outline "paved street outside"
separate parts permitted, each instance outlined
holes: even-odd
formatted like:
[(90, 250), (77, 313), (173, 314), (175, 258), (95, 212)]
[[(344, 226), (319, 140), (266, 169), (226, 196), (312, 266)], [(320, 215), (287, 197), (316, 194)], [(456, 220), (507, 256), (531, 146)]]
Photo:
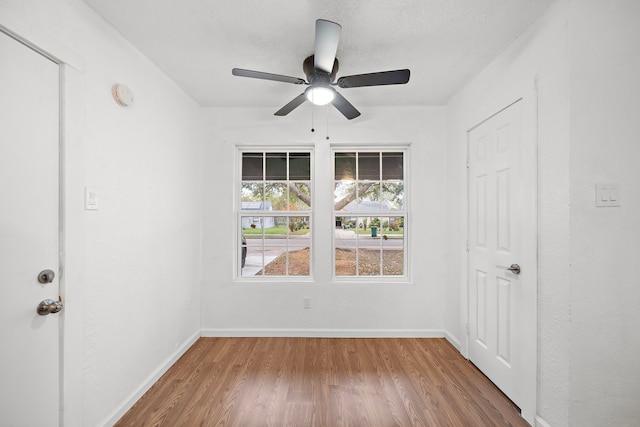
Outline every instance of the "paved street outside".
[[(242, 276), (246, 277), (253, 276), (277, 257), (286, 251), (287, 238), (274, 238), (270, 237), (265, 240), (264, 257), (264, 263), (263, 265), (262, 238), (252, 238), (247, 235), (247, 255), (245, 261), (245, 266), (242, 270)], [(350, 248), (375, 249), (381, 246), (386, 249), (403, 249), (403, 238), (399, 235), (389, 235), (388, 239), (384, 240), (381, 233), (377, 237), (373, 237), (369, 234), (357, 234), (353, 231), (341, 229), (335, 229), (336, 245), (337, 248)], [(294, 239), (299, 241), (303, 239), (310, 241), (310, 235), (304, 236), (291, 236), (290, 240)], [(289, 250), (295, 250), (295, 247), (290, 247)]]

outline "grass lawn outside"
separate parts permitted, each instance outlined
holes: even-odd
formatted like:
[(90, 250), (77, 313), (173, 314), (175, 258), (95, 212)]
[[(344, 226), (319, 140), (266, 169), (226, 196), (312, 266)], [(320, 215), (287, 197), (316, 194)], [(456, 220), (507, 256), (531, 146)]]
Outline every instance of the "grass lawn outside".
[(242, 233), (248, 238), (255, 238), (263, 236), (263, 230), (265, 235), (277, 235), (282, 236), (286, 235), (288, 231), (290, 235), (306, 235), (311, 231), (308, 229), (302, 229), (291, 232), (289, 231), (286, 226), (276, 226), (278, 227), (264, 228), (266, 229), (256, 228), (243, 228)]

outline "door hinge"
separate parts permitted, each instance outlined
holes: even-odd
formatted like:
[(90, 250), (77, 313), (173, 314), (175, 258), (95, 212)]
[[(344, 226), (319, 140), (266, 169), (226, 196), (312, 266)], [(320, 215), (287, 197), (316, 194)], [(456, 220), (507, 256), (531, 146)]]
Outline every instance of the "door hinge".
[(466, 330), (468, 336), (470, 333), (470, 329), (468, 321), (466, 324)]
[(470, 250), (470, 245), (468, 239), (466, 242), (466, 251), (469, 252)]

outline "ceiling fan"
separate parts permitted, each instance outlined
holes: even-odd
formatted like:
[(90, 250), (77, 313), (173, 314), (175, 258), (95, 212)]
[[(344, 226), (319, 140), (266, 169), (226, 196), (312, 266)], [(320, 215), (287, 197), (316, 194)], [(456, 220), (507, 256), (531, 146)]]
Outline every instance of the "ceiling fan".
[(325, 105), (330, 103), (335, 107), (349, 120), (356, 118), (361, 114), (351, 103), (332, 87), (337, 86), (344, 89), (357, 87), (405, 84), (409, 81), (411, 70), (407, 69), (361, 74), (341, 77), (334, 83), (339, 66), (336, 54), (342, 28), (339, 24), (327, 20), (319, 19), (316, 21), (314, 54), (306, 58), (303, 63), (303, 71), (307, 77), (306, 81), (300, 78), (236, 68), (231, 71), (233, 75), (288, 83), (309, 85), (303, 92), (275, 113), (276, 116), (285, 116), (307, 100), (317, 105)]

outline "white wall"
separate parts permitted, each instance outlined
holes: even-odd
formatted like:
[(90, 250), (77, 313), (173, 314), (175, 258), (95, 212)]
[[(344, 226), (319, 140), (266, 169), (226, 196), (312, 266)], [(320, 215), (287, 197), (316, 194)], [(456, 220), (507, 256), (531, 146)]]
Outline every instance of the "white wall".
[(445, 328), (454, 336), (464, 343), (464, 331), (462, 326), (466, 321), (466, 310), (459, 309), (466, 306), (466, 210), (466, 131), (478, 123), (521, 97), (529, 97), (537, 81), (538, 122), (539, 208), (538, 337), (538, 413), (553, 426), (563, 426), (568, 424), (567, 408), (569, 372), (567, 355), (569, 339), (569, 150), (568, 142), (569, 128), (567, 25), (567, 5), (561, 1), (556, 4), (477, 77), (457, 94), (447, 107), (447, 193), (451, 196), (448, 200), (448, 242)]
[[(465, 313), (456, 311), (465, 299), (465, 279), (457, 272), (464, 269), (463, 244), (465, 237), (464, 199), (454, 195), (465, 194), (464, 158), (466, 142), (464, 132), (486, 113), (513, 98), (521, 87), (538, 78), (539, 252), (538, 321), (538, 420), (553, 426), (635, 425), (640, 417), (637, 401), (640, 390), (637, 380), (640, 374), (638, 329), (640, 293), (633, 268), (640, 256), (640, 228), (636, 225), (640, 207), (638, 190), (640, 149), (637, 143), (639, 133), (640, 65), (638, 54), (640, 4), (632, 0), (611, 2), (558, 0), (546, 14), (452, 100), (447, 109), (447, 173), (449, 225), (446, 298), (446, 328), (454, 336), (463, 337), (461, 322)], [(595, 208), (595, 183), (621, 184), (622, 208)]]
[[(12, 14), (11, 22), (24, 22), (41, 34), (52, 34), (58, 43), (75, 52), (84, 64), (80, 81), (81, 104), (70, 107), (85, 117), (85, 124), (69, 123), (82, 137), (82, 148), (74, 146), (65, 158), (76, 179), (83, 175), (77, 171), (84, 168), (84, 182), (72, 181), (68, 188), (76, 195), (67, 199), (78, 201), (85, 185), (98, 187), (99, 211), (83, 211), (80, 203), (66, 205), (68, 215), (83, 221), (84, 239), (68, 242), (68, 249), (82, 265), (70, 265), (84, 281), (70, 284), (67, 289), (82, 288), (85, 301), (78, 301), (74, 294), (68, 294), (69, 313), (83, 305), (83, 342), (72, 346), (82, 349), (82, 356), (67, 355), (82, 364), (83, 384), (67, 384), (71, 389), (84, 388), (83, 403), (73, 402), (83, 393), (69, 392), (66, 403), (68, 424), (92, 426), (109, 422), (136, 389), (183, 344), (191, 339), (200, 328), (200, 202), (201, 180), (199, 168), (200, 148), (198, 137), (199, 106), (81, 1), (1, 0), (0, 7)], [(117, 81), (132, 87), (136, 101), (133, 107), (121, 108), (111, 98), (111, 85)], [(78, 257), (80, 246), (84, 246), (84, 259)]]
[[(640, 166), (640, 55), (640, 2), (633, 0), (602, 2), (595, 0), (571, 2), (570, 46), (571, 50), (571, 308), (572, 319), (570, 360), (571, 377), (569, 413), (572, 425), (581, 426), (615, 425), (620, 426), (638, 425), (640, 410), (638, 403), (640, 392), (640, 288), (636, 266), (640, 259)], [(621, 208), (595, 208), (595, 183), (618, 183), (621, 189)]]
[[(326, 116), (323, 109), (316, 109), (316, 133), (311, 133), (311, 109), (306, 103), (286, 118), (273, 117), (275, 109), (208, 108), (203, 110), (204, 150), (203, 287), (203, 326), (205, 334), (328, 335), (441, 335), (443, 328), (444, 245), (447, 239), (443, 226), (446, 220), (444, 188), (444, 108), (363, 108), (361, 117), (350, 122), (331, 110), (329, 125), (330, 140), (326, 141)], [(314, 283), (234, 283), (234, 261), (233, 246), (238, 232), (234, 229), (234, 183), (239, 173), (235, 168), (236, 144), (266, 144), (307, 144), (315, 147), (315, 166), (316, 204), (332, 205), (331, 182), (330, 144), (395, 143), (410, 143), (409, 171), (411, 214), (408, 235), (412, 283), (342, 284), (331, 283), (331, 235), (333, 228), (330, 217), (314, 216), (315, 262), (316, 277)], [(311, 310), (303, 310), (303, 297), (312, 297)]]

